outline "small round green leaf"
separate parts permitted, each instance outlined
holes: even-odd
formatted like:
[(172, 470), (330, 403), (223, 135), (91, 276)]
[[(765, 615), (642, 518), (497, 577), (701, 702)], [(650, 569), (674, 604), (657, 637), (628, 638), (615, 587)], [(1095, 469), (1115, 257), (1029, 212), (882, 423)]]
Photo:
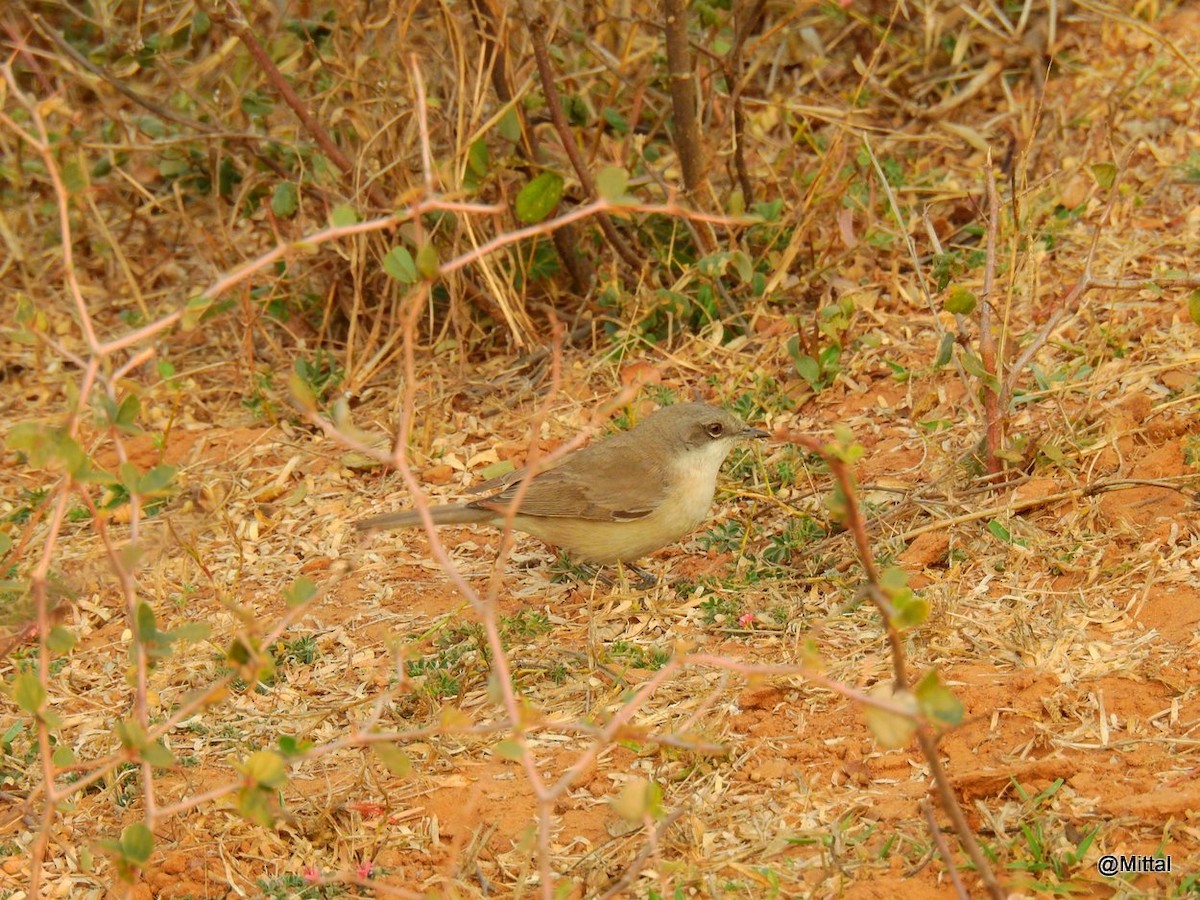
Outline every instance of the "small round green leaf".
[(969, 315), (977, 307), (977, 298), (972, 292), (962, 287), (953, 287), (944, 302), (944, 307), (948, 312), (958, 315)]
[(555, 172), (543, 172), (528, 183), (519, 193), (515, 202), (515, 215), (522, 224), (534, 224), (543, 220), (553, 212), (563, 195), (564, 179)]
[(618, 203), (624, 197), (629, 178), (628, 173), (622, 168), (611, 166), (603, 169), (596, 177), (596, 185), (598, 194), (604, 199), (613, 203)]
[(343, 204), (335, 207), (331, 212), (330, 217), (331, 224), (335, 227), (341, 228), (350, 226), (356, 224), (359, 220), (357, 212), (351, 205)]
[(126, 861), (135, 865), (143, 865), (149, 860), (154, 844), (153, 833), (142, 821), (127, 826), (122, 832), (120, 842), (121, 852)]
[(941, 368), (948, 364), (951, 359), (955, 338), (953, 333), (947, 332), (943, 336), (939, 344), (938, 352), (935, 361), (935, 368)]
[(624, 785), (618, 796), (610, 801), (610, 805), (617, 814), (627, 821), (633, 823), (641, 823), (647, 815), (655, 819), (661, 819), (663, 811), (662, 800), (662, 787), (655, 782), (642, 778), (638, 778)]
[(892, 694), (891, 684), (883, 683), (872, 690), (871, 694), (877, 698), (890, 700), (891, 704), (900, 708), (895, 711), (874, 706), (865, 706), (864, 713), (868, 727), (879, 744), (887, 749), (897, 749), (906, 745), (912, 737), (916, 729), (915, 717), (918, 710), (916, 698), (910, 691), (902, 691)]
[(468, 171), (478, 179), (483, 179), (490, 170), (490, 152), (485, 139), (479, 138), (471, 144), (468, 151), (467, 164)]
[(310, 578), (301, 576), (285, 591), (284, 595), (286, 603), (290, 607), (299, 606), (311, 600), (318, 590), (315, 584)]
[(292, 182), (287, 181), (277, 184), (273, 192), (271, 203), (272, 213), (281, 218), (291, 218), (298, 211), (298, 193), (296, 185)]
[(32, 715), (37, 715), (46, 700), (46, 693), (44, 687), (34, 673), (30, 672), (17, 674), (13, 680), (11, 692), (13, 701), (23, 710)]
[(1118, 172), (1117, 166), (1111, 162), (1105, 162), (1096, 164), (1091, 166), (1091, 171), (1099, 186), (1106, 190), (1110, 190), (1115, 183)]
[(64, 655), (70, 652), (75, 644), (74, 634), (64, 626), (56, 625), (50, 631), (47, 636), (47, 646), (54, 655)]
[(404, 246), (398, 246), (391, 249), (385, 256), (383, 260), (383, 268), (387, 274), (404, 284), (414, 284), (419, 278), (417, 266), (410, 252)]
[(494, 748), (496, 753), (503, 758), (514, 761), (518, 761), (522, 759), (524, 755), (524, 749), (520, 742), (512, 739), (506, 739), (498, 742)]
[(928, 718), (953, 726), (960, 724), (964, 715), (964, 709), (962, 704), (941, 680), (936, 670), (930, 670), (916, 686), (915, 693), (921, 712)]
[(244, 774), (258, 786), (273, 789), (283, 785), (287, 777), (286, 765), (282, 757), (274, 751), (262, 750), (252, 753), (241, 767)]
[(439, 274), (439, 260), (437, 250), (432, 241), (427, 241), (418, 251), (415, 262), (418, 271), (424, 279), (432, 280), (437, 278)]
[(405, 777), (411, 774), (413, 766), (411, 758), (392, 743), (372, 743), (372, 749), (387, 769), (394, 775)]

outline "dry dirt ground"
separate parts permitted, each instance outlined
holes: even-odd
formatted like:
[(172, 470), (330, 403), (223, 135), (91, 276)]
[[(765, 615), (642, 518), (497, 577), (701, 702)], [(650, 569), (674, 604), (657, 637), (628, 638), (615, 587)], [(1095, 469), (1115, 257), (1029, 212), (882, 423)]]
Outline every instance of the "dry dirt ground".
[[(932, 366), (939, 338), (924, 302), (899, 290), (890, 259), (863, 252), (842, 273), (856, 300), (855, 345), (832, 384), (815, 395), (794, 373), (784, 315), (761, 311), (747, 340), (724, 345), (689, 337), (667, 353), (603, 361), (604, 342), (567, 349), (559, 389), (507, 362), (421, 362), (412, 457), (418, 478), (437, 496), (456, 495), (494, 461), (524, 459), (536, 410), (548, 406), (538, 443), (549, 450), (588, 425), (586, 412), (649, 364), (658, 383), (634, 404), (635, 417), (652, 407), (656, 389), (733, 405), (778, 437), (733, 455), (709, 526), (647, 562), (661, 582), (647, 591), (553, 578), (562, 568), (539, 543), (522, 537), (497, 571), (498, 533), (450, 528), (441, 534), (456, 567), (480, 591), (493, 582), (510, 664), (533, 723), (528, 749), (550, 781), (569, 771), (603, 725), (671, 654), (702, 654), (735, 663), (801, 663), (815, 646), (826, 676), (863, 691), (891, 677), (889, 650), (874, 607), (857, 599), (861, 576), (851, 540), (828, 525), (828, 474), (781, 438), (790, 429), (830, 439), (834, 422), (846, 423), (867, 452), (856, 468), (875, 554), (904, 570), (933, 608), (928, 621), (905, 636), (911, 671), (938, 670), (966, 711), (938, 745), (961, 803), (1006, 889), (1018, 894), (1193, 897), (1200, 886), (1200, 347), (1182, 289), (1094, 290), (1039, 358), (1046, 379), (1016, 405), (1011, 426), (1032, 448), (1008, 486), (979, 491), (970, 463), (981, 427), (962, 378)], [(536, 896), (536, 803), (524, 772), (489, 726), (500, 718), (476, 616), (415, 531), (362, 538), (352, 521), (408, 502), (401, 480), (301, 422), (274, 423), (242, 405), (245, 375), (223, 350), (237, 323), (181, 337), (193, 368), (179, 391), (143, 408), (165, 442), (144, 435), (127, 443), (133, 463), (178, 465), (180, 490), (148, 523), (138, 589), (157, 606), (160, 629), (206, 621), (210, 637), (178, 647), (151, 672), (148, 703), (163, 715), (225, 676), (229, 644), (244, 634), (265, 635), (288, 613), (283, 591), (302, 575), (321, 591), (269, 647), (277, 668), (267, 684), (236, 682), (164, 738), (180, 764), (154, 777), (158, 805), (185, 804), (156, 831), (154, 855), (131, 889), (134, 897), (332, 896), (390, 886), (406, 896)], [(748, 678), (723, 665), (694, 663), (661, 683), (625, 731), (582, 768), (553, 810), (552, 865), (568, 896), (671, 896), (953, 897), (921, 807), (932, 796), (928, 767), (913, 746), (881, 750), (856, 704), (801, 677)], [(80, 641), (53, 673), (52, 704), (77, 760), (113, 753), (113, 720), (128, 716), (128, 622), (102, 547), (87, 521), (68, 525), (54, 564), (70, 599), (59, 612)], [(1195, 79), (1190, 93), (1159, 96), (1154, 119), (1128, 126), (1130, 184), (1101, 237), (1097, 268), (1127, 277), (1192, 265), (1200, 240), (1196, 184), (1169, 175), (1200, 151)], [(141, 816), (137, 768), (128, 765), (70, 800), (52, 819), (44, 869), (54, 897), (120, 895), (101, 842)], [(28, 727), (5, 739), (0, 897), (22, 897), (39, 813), (23, 801), (41, 773)], [(314, 744), (278, 791), (280, 818), (272, 827), (247, 821), (223, 786), (239, 784), (238, 762), (286, 734)], [(8, 381), (7, 421), (62, 408), (61, 388), (32, 364)], [(1064, 293), (1064, 272), (1077, 273), (1102, 203), (1093, 202), (1087, 220), (1063, 225), (1058, 258), (1042, 272), (1047, 303)], [(395, 426), (397, 378), (381, 378), (354, 399), (355, 426), (382, 439)], [(372, 715), (381, 729), (424, 733), (403, 746), (412, 771), (394, 775), (371, 750), (348, 741)], [(1112, 62), (1155, 49), (1133, 28), (1081, 36), (1080, 53)], [(1171, 859), (1171, 873), (1102, 877), (1102, 854), (1158, 854)], [(638, 778), (662, 789), (646, 821), (628, 821), (612, 804)], [(1188, 11), (1162, 26), (1192, 60), (1200, 58), (1200, 22)], [(15, 512), (18, 492), (40, 484), (9, 455), (0, 512)], [(966, 863), (935, 800), (933, 814), (962, 868)], [(28, 639), (5, 660), (5, 678), (32, 652)], [(3, 727), (25, 720), (7, 705)]]

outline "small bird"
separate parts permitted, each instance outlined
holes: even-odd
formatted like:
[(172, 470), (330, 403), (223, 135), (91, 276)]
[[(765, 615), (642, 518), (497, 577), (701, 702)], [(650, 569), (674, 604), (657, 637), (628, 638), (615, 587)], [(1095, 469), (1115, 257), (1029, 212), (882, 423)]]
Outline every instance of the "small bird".
[[(580, 561), (594, 564), (631, 563), (692, 532), (708, 516), (714, 497), (718, 471), (735, 443), (743, 439), (768, 437), (767, 432), (748, 426), (729, 411), (694, 401), (665, 407), (652, 413), (635, 427), (565, 456), (556, 466), (539, 472), (530, 479), (511, 526), (562, 549)], [(473, 501), (430, 507), (434, 525), (485, 524), (501, 527), (528, 471), (522, 468), (482, 487), (500, 488), (499, 492)], [(418, 512), (410, 510), (373, 517), (356, 523), (358, 530), (370, 530), (422, 526)]]

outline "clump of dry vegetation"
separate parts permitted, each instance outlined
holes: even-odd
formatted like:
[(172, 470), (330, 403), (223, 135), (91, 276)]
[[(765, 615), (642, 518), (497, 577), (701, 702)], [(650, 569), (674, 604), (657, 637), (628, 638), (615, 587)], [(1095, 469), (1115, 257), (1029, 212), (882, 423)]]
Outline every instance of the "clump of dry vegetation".
[[(0, 471), (4, 716), (0, 723), (0, 899), (23, 896), (739, 896), (1093, 893), (1184, 897), (1198, 889), (1196, 731), (1200, 724), (1200, 281), (1194, 262), (1200, 241), (1200, 13), (1183, 2), (753, 3), (560, 8), (533, 3), (72, 5), (23, 1), (3, 9), (0, 199), (5, 463)], [(710, 527), (650, 560), (660, 584), (644, 593), (585, 579), (534, 541), (468, 529), (360, 540), (350, 523), (374, 512), (461, 491), (534, 455), (553, 459), (594, 432), (696, 394), (774, 432), (771, 444), (733, 455)], [(1107, 873), (1108, 858), (1132, 859), (1138, 871)]]

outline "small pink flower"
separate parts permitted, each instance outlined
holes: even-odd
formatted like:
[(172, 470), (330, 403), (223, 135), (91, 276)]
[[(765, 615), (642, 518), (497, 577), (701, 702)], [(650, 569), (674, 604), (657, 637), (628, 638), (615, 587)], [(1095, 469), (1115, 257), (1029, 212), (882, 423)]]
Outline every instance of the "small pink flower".
[(739, 625), (743, 628), (748, 628), (753, 624), (754, 616), (752, 613), (747, 612), (740, 616), (738, 620)]
[(307, 883), (314, 884), (321, 880), (321, 873), (319, 867), (311, 865), (304, 868), (302, 872), (302, 876)]
[(370, 879), (373, 873), (373, 862), (367, 860), (359, 863), (356, 868), (357, 877), (361, 879)]

